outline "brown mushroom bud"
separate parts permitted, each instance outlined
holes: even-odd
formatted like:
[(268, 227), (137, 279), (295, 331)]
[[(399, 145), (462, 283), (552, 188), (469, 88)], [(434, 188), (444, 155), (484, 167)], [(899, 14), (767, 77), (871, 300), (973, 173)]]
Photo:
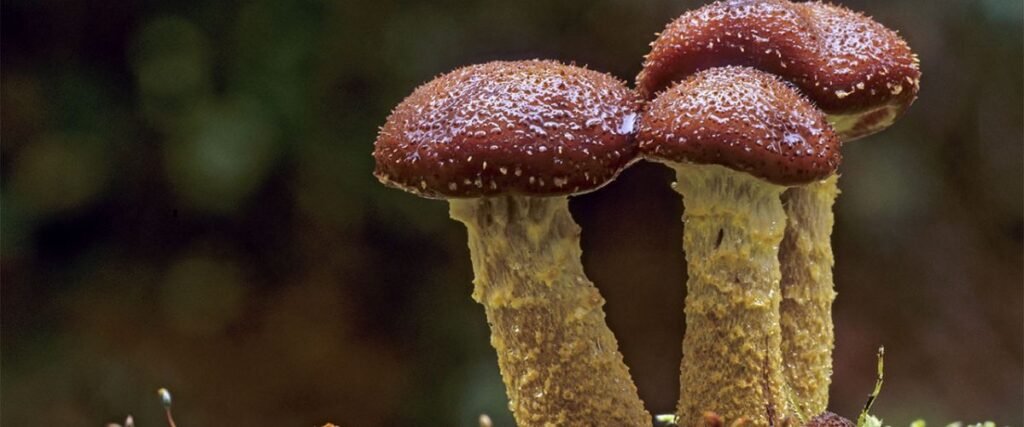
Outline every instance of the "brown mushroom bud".
[(911, 105), (918, 92), (920, 75), (918, 59), (898, 34), (868, 17), (839, 6), (819, 2), (795, 3), (784, 0), (724, 0), (686, 13), (670, 23), (654, 42), (637, 79), (637, 87), (645, 97), (650, 98), (683, 78), (703, 69), (729, 65), (751, 66), (779, 76), (795, 85), (829, 115), (829, 120), (842, 140), (851, 140), (877, 132), (887, 127)]
[(779, 315), (781, 273), (777, 254), (787, 220), (780, 198), (786, 187), (822, 179), (834, 173), (840, 162), (839, 141), (820, 110), (776, 77), (748, 67), (723, 67), (700, 72), (663, 92), (646, 106), (638, 136), (643, 157), (664, 163), (677, 171), (676, 190), (684, 197), (684, 248), (689, 278), (685, 308), (687, 325), (683, 346), (678, 413), (680, 425), (699, 425), (703, 411), (713, 411), (727, 419), (748, 418), (753, 425), (769, 425), (781, 419), (789, 410), (784, 384)]
[(396, 107), (381, 130), (375, 146), (376, 176), (384, 183), (426, 197), (449, 199), (451, 217), (466, 224), (475, 278), (473, 298), (484, 306), (513, 415), (520, 426), (559, 425), (582, 423), (631, 426), (650, 425), (652, 418), (645, 410), (610, 329), (606, 326), (601, 295), (585, 275), (580, 261), (579, 228), (569, 213), (567, 195), (594, 190), (611, 180), (636, 157), (634, 124), (640, 99), (619, 80), (599, 72), (547, 61), (491, 62), (454, 70), (420, 87)]
[(854, 427), (857, 425), (852, 421), (834, 413), (826, 411), (808, 421), (804, 426), (807, 427)]

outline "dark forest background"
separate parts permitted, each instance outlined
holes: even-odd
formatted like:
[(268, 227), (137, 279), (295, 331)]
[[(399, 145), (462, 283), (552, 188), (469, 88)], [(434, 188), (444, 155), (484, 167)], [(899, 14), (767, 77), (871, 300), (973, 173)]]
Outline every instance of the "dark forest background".
[[(164, 425), (155, 389), (164, 385), (174, 391), (177, 425), (310, 425), (331, 421), (349, 426), (470, 425), (485, 411), (502, 427), (511, 423), (481, 307), (470, 300), (471, 269), (463, 226), (447, 218), (447, 205), (384, 188), (372, 176), (372, 141), (391, 108), (418, 85), (454, 67), (496, 59), (551, 58), (584, 64), (631, 81), (655, 32), (698, 1), (528, 0), (522, 2), (358, 0), (322, 1), (109, 1), (7, 0), (2, 4), (2, 85), (0, 167), (2, 306), (2, 421), (8, 425), (100, 426), (131, 413), (141, 427)], [(1008, 425), (1024, 424), (1022, 150), (1022, 7), (1020, 1), (842, 1), (899, 31), (922, 58), (921, 98), (891, 130), (845, 146), (835, 231), (837, 344), (831, 408), (854, 417), (875, 380), (875, 350), (883, 343), (887, 348), (886, 384), (874, 411), (897, 427), (921, 416), (933, 423), (990, 419)], [(608, 301), (606, 311), (646, 403), (653, 412), (671, 412), (677, 397), (685, 274), (678, 196), (667, 187), (672, 173), (657, 165), (637, 164), (606, 189), (574, 199), (571, 206), (582, 227), (585, 267)]]

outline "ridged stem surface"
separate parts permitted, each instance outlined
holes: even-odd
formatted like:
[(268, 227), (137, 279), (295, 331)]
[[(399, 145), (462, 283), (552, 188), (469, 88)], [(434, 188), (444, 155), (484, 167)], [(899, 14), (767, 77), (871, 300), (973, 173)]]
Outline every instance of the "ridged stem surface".
[(750, 175), (715, 165), (672, 164), (677, 173), (676, 190), (682, 195), (684, 207), (684, 229), (683, 246), (686, 256), (688, 272), (687, 295), (685, 305), (686, 322), (680, 383), (680, 399), (677, 410), (681, 426), (701, 425), (703, 412), (713, 411), (729, 422), (745, 416), (756, 426), (776, 424), (787, 412), (780, 346), (781, 332), (779, 323), (780, 279), (778, 252), (786, 221), (780, 197), (784, 188), (761, 180)]
[(533, 198), (520, 196), (503, 196), (490, 198), (449, 200), (451, 217), (466, 224), (475, 278), (473, 298), (484, 306), (491, 329), (491, 343), (497, 352), (499, 366), (509, 399), (509, 406), (519, 426), (599, 425), (604, 426), (649, 426), (651, 422), (617, 347), (617, 341), (605, 322), (602, 296), (585, 275), (580, 261), (579, 228), (571, 217), (566, 197)]
[(805, 186), (788, 189), (783, 195), (783, 199), (788, 221), (779, 254), (782, 274), (780, 318), (782, 329), (782, 351), (785, 362), (785, 376), (793, 401), (795, 414), (802, 423), (827, 410), (829, 385), (832, 371), (832, 356), (834, 336), (831, 309), (835, 296), (832, 268), (834, 261), (830, 237), (834, 222), (832, 207), (838, 194), (837, 175)]

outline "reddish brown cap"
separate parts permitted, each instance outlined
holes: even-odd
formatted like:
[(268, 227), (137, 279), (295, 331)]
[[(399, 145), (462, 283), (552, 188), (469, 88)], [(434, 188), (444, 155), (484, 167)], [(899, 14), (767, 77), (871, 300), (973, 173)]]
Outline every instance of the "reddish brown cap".
[(807, 183), (832, 175), (840, 163), (840, 142), (820, 110), (804, 98), (792, 87), (775, 76), (747, 67), (723, 67), (701, 71), (662, 93), (649, 104), (642, 118), (638, 136), (641, 155), (652, 160), (720, 165), (748, 173), (779, 185), (797, 185)]
[(684, 14), (669, 24), (654, 42), (637, 79), (638, 90), (648, 98), (698, 70), (727, 65), (750, 66), (778, 75), (794, 84), (829, 115), (841, 137), (848, 140), (872, 134), (887, 127), (912, 104), (918, 91), (920, 74), (918, 59), (899, 35), (870, 18), (842, 7), (823, 3), (794, 3), (783, 0), (728, 0), (714, 3)]
[(634, 123), (640, 102), (638, 96), (617, 79), (604, 73), (550, 61), (520, 61), (516, 62), (493, 62), (460, 68), (421, 86), (396, 107), (381, 130), (375, 144), (376, 175), (381, 182), (427, 197), (444, 198), (475, 197), (503, 194), (560, 195), (589, 191), (604, 185), (636, 158)]
[(855, 427), (855, 424), (850, 420), (831, 412), (827, 411), (813, 418), (805, 424), (805, 427)]

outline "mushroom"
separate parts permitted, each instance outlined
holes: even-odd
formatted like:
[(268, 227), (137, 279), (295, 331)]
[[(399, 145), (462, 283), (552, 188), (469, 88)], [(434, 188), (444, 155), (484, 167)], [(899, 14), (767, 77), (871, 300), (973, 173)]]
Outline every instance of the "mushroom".
[(650, 425), (651, 417), (644, 408), (603, 312), (604, 299), (585, 275), (580, 261), (579, 228), (570, 215), (567, 196), (594, 190), (606, 184), (637, 158), (634, 125), (639, 104), (638, 97), (622, 82), (604, 73), (548, 61), (493, 62), (457, 69), (419, 87), (396, 107), (379, 133), (374, 152), (377, 178), (383, 183), (423, 197), (449, 199), (451, 217), (467, 226), (470, 252), (475, 277), (472, 297), (484, 306), (511, 410), (519, 426), (589, 423), (630, 426)]
[(888, 126), (916, 100), (920, 75), (918, 59), (899, 35), (868, 17), (839, 6), (817, 2), (795, 3), (784, 0), (728, 0), (713, 3), (682, 15), (667, 25), (654, 42), (637, 79), (638, 90), (645, 98), (651, 98), (677, 81), (703, 69), (731, 65), (746, 65), (779, 76), (795, 85), (827, 114), (837, 134), (846, 141), (872, 134)]
[[(649, 98), (681, 78), (710, 67), (729, 65), (748, 65), (779, 76), (793, 84), (826, 113), (839, 138), (846, 141), (872, 134), (892, 124), (916, 100), (920, 76), (918, 59), (898, 34), (868, 17), (839, 6), (821, 3), (793, 3), (782, 0), (740, 0), (717, 2), (684, 14), (669, 24), (653, 44), (636, 82), (640, 92)], [(781, 322), (783, 329), (783, 350), (788, 388), (799, 420), (805, 420), (827, 409), (834, 336), (830, 309), (835, 295), (832, 273), (833, 259), (830, 238), (833, 222), (832, 206), (839, 193), (836, 175), (787, 190), (783, 195), (788, 222), (780, 253), (782, 284)]]
[(831, 176), (840, 162), (839, 141), (820, 111), (779, 78), (748, 67), (720, 67), (700, 72), (662, 93), (647, 105), (638, 134), (642, 157), (664, 163), (676, 170), (675, 190), (683, 196), (684, 248), (689, 276), (685, 309), (687, 322), (680, 379), (680, 400), (676, 411), (682, 426), (698, 424), (704, 411), (712, 411), (728, 419), (747, 417), (755, 425), (772, 425), (790, 413), (784, 382), (779, 313), (781, 276), (778, 253), (787, 219), (780, 198), (787, 186), (803, 184)]
[(834, 413), (826, 411), (809, 420), (804, 426), (807, 427), (854, 427), (857, 425), (850, 420)]

